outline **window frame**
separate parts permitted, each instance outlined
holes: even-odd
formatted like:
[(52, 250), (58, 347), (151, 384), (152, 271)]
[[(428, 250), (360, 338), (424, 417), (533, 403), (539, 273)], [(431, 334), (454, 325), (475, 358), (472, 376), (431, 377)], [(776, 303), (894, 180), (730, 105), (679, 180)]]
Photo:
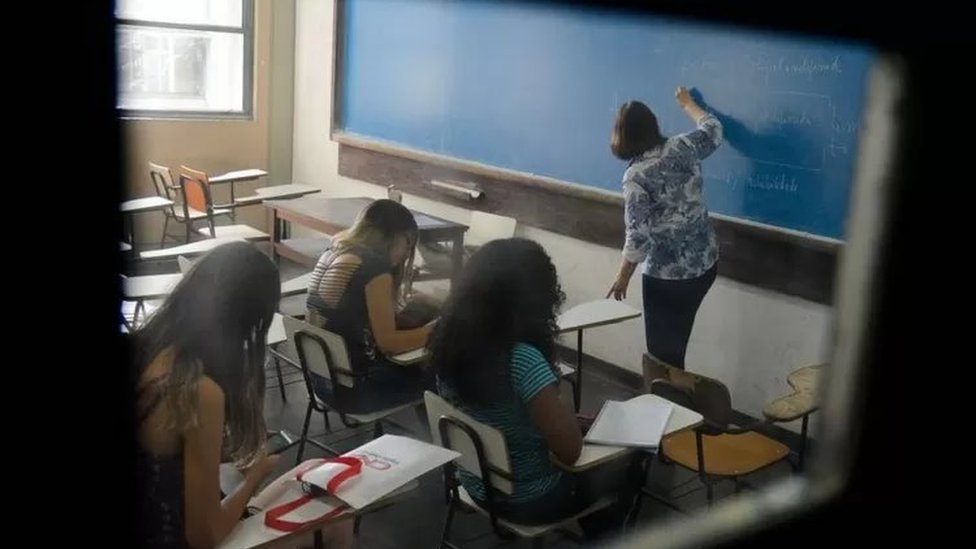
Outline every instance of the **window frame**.
[(206, 24), (177, 23), (115, 17), (117, 38), (119, 27), (124, 26), (139, 28), (199, 31), (239, 34), (243, 37), (243, 62), (242, 111), (237, 111), (164, 109), (128, 109), (119, 106), (119, 73), (116, 67), (116, 91), (115, 107), (119, 117), (125, 119), (170, 119), (213, 120), (253, 120), (254, 60), (254, 25), (255, 11), (254, 0), (242, 0), (242, 18), (241, 27)]

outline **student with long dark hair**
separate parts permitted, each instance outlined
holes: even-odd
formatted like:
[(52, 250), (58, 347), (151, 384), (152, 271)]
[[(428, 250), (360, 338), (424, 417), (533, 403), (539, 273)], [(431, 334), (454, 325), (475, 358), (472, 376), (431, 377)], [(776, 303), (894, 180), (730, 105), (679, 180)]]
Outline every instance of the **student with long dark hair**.
[[(278, 456), (268, 456), (265, 450), (266, 432), (263, 414), (265, 383), (264, 369), (266, 336), (280, 297), (279, 273), (270, 259), (249, 243), (241, 242), (218, 246), (195, 264), (146, 324), (130, 336), (137, 409), (138, 470), (142, 492), (140, 503), (143, 548), (214, 547), (226, 538), (245, 512), (247, 502), (274, 467)], [(243, 485), (221, 502), (219, 466), (223, 460), (232, 460), (245, 472)], [(341, 524), (325, 529), (335, 547), (347, 547), (351, 541), (351, 524)]]

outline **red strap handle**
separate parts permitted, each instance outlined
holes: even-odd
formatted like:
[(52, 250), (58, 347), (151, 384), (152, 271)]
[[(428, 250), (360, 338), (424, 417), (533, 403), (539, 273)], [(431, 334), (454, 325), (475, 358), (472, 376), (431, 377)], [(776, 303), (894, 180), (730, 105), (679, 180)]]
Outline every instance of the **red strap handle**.
[(347, 507), (343, 505), (337, 507), (317, 518), (303, 522), (288, 521), (280, 517), (298, 508), (313, 499), (305, 495), (288, 503), (274, 508), (268, 511), (265, 515), (264, 523), (267, 527), (286, 533), (293, 532), (310, 523), (324, 521), (340, 515), (346, 511)]
[[(317, 467), (326, 463), (338, 463), (346, 465), (347, 468), (333, 477), (327, 484), (325, 488), (328, 493), (335, 494), (339, 486), (348, 479), (361, 473), (363, 463), (359, 458), (353, 457), (340, 456), (340, 457), (324, 459)], [(312, 467), (299, 472), (296, 477), (298, 481), (303, 481), (304, 475), (316, 467)]]
[[(347, 510), (347, 506), (341, 505), (335, 508), (318, 518), (302, 522), (290, 521), (280, 518), (312, 500), (310, 496), (302, 496), (294, 500), (268, 510), (265, 514), (264, 522), (267, 527), (284, 532), (293, 532), (310, 523), (323, 521), (340, 515)], [(317, 463), (302, 470), (296, 476), (297, 480), (302, 481), (304, 475), (310, 471), (326, 463), (334, 462), (343, 464), (347, 466), (343, 471), (333, 477), (327, 484), (326, 489), (329, 493), (334, 494), (340, 485), (348, 479), (360, 474), (362, 467), (362, 461), (353, 457), (339, 457), (321, 460)]]

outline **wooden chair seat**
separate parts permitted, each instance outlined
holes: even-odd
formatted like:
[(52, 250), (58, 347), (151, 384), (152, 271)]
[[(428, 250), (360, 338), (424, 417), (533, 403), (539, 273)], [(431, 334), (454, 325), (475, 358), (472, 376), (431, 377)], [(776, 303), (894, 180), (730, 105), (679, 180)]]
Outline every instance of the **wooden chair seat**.
[[(705, 473), (716, 476), (731, 477), (746, 475), (764, 468), (786, 458), (790, 451), (788, 447), (759, 433), (751, 431), (740, 434), (725, 434), (702, 437), (705, 457)], [(677, 433), (662, 440), (662, 451), (667, 458), (693, 471), (698, 471), (698, 463), (695, 434), (692, 430)]]

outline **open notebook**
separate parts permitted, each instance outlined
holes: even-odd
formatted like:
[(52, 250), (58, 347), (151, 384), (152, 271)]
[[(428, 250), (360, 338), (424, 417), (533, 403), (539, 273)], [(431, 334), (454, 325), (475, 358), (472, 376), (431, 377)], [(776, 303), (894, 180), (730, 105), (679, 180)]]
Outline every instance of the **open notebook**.
[(584, 438), (585, 442), (592, 444), (657, 449), (673, 410), (672, 404), (658, 400), (651, 400), (636, 398), (628, 401), (606, 401)]

